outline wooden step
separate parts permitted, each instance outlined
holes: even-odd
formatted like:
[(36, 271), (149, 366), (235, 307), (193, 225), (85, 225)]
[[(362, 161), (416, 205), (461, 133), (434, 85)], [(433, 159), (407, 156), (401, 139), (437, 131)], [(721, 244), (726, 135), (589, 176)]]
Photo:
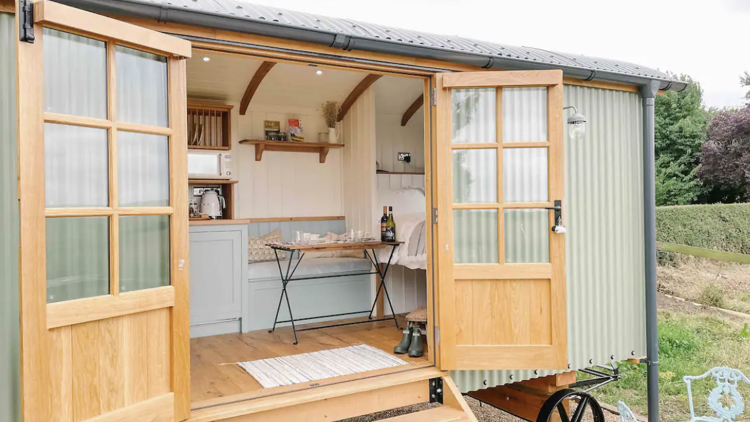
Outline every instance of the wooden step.
[(467, 422), (471, 419), (464, 412), (448, 406), (441, 406), (438, 407), (419, 412), (399, 416), (383, 420), (380, 422)]

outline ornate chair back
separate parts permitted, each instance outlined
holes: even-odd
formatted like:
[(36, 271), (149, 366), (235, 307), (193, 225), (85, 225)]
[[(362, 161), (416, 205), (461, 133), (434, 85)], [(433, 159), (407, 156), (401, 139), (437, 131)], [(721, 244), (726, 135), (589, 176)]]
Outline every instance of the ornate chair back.
[[(740, 380), (750, 385), (750, 381), (741, 371), (727, 367), (716, 367), (699, 376), (686, 376), (683, 378), (687, 386), (688, 397), (691, 417), (690, 422), (734, 422), (736, 418), (744, 413), (744, 403), (743, 398), (737, 388)], [(694, 381), (712, 377), (717, 385), (711, 391), (708, 398), (708, 404), (711, 409), (716, 412), (716, 416), (696, 416), (694, 406), (691, 383)]]

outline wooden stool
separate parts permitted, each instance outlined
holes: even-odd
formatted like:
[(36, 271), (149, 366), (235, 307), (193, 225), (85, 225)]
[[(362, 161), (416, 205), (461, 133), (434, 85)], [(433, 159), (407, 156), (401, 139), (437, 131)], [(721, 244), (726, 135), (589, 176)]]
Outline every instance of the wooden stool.
[(425, 333), (427, 332), (427, 320), (428, 322), (427, 313), (427, 307), (420, 307), (409, 313), (406, 317), (407, 324), (410, 323), (414, 323), (415, 326), (423, 330), (422, 332)]

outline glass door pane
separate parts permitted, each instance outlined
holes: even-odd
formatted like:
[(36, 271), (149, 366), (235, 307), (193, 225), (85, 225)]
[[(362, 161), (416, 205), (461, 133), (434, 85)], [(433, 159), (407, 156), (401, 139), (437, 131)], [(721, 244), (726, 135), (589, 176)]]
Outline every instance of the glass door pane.
[(107, 130), (95, 128), (46, 123), (44, 132), (45, 176), (45, 203), (48, 208), (75, 207), (106, 207), (109, 203), (109, 171)]
[(126, 292), (170, 285), (169, 216), (120, 216), (120, 292)]
[(45, 111), (56, 113), (104, 119), (107, 119), (107, 51), (105, 42), (44, 27), (43, 32), (44, 40), (43, 47)]
[(146, 207), (169, 206), (169, 142), (167, 136), (118, 131), (118, 157), (119, 205), (125, 207)]
[(109, 235), (109, 217), (62, 217), (60, 218), (46, 218), (46, 259), (47, 281), (47, 302), (50, 303), (110, 294)]
[(116, 47), (117, 103), (118, 121), (164, 127), (168, 126), (168, 87), (167, 58), (162, 56), (118, 45)]

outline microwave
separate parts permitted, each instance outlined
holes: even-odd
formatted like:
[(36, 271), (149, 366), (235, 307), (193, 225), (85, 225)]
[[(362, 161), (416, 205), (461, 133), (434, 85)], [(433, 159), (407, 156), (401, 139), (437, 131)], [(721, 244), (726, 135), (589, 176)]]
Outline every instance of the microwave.
[(188, 177), (191, 179), (232, 179), (232, 169), (231, 165), (232, 155), (228, 152), (218, 152), (200, 151), (201, 152), (188, 151)]

